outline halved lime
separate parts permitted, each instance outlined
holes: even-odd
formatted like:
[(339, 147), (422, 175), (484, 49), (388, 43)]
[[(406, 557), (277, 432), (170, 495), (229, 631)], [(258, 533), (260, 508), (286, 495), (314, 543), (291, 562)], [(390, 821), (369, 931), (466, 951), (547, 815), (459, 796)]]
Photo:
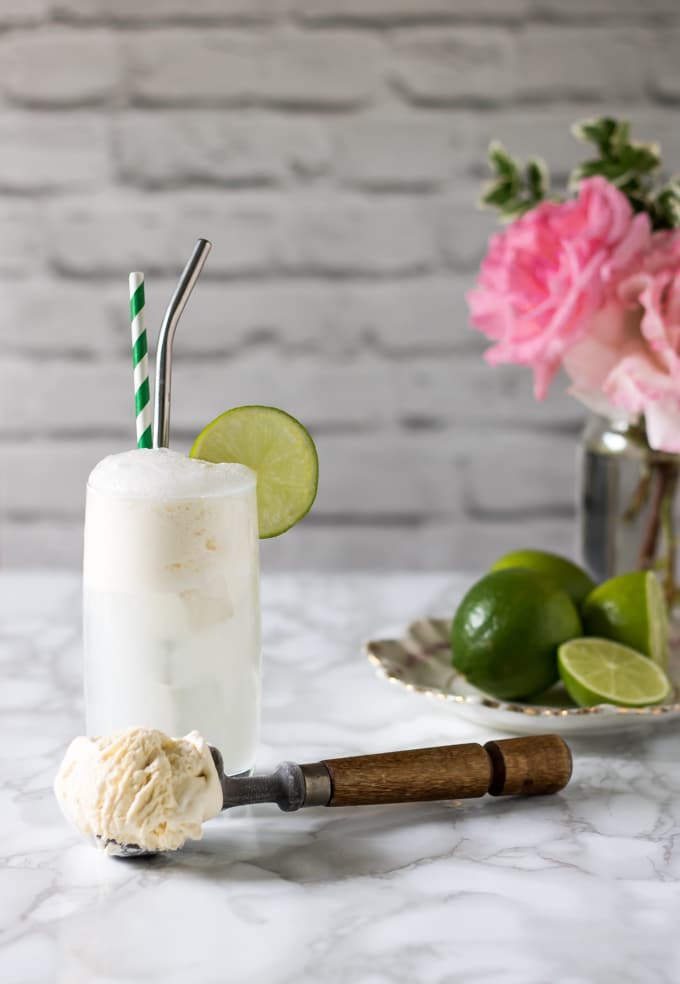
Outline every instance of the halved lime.
[(643, 655), (630, 648), (609, 640), (589, 637), (573, 639), (562, 644), (558, 651), (558, 667), (561, 678), (569, 694), (578, 705), (587, 707), (605, 703), (628, 707), (639, 707), (661, 703), (670, 693), (671, 685), (664, 671), (655, 663)]
[(532, 569), (548, 575), (553, 578), (557, 585), (569, 595), (578, 607), (585, 598), (595, 587), (595, 583), (583, 569), (568, 559), (550, 552), (532, 549), (519, 549), (510, 552), (497, 559), (491, 567), (492, 571), (513, 567)]
[(630, 647), (647, 656), (664, 669), (668, 665), (669, 635), (668, 617), (662, 589), (655, 574), (649, 571), (634, 571), (617, 576), (601, 584), (589, 594), (582, 606), (582, 615), (585, 632), (590, 635), (606, 638)]
[(262, 406), (244, 406), (227, 411), (208, 424), (195, 440), (189, 456), (213, 462), (237, 462), (252, 468), (257, 474), (257, 491), (259, 534), (261, 538), (271, 538), (284, 533), (308, 513), (315, 499), (318, 485), (318, 456), (313, 440), (303, 425), (292, 416), (277, 408)]

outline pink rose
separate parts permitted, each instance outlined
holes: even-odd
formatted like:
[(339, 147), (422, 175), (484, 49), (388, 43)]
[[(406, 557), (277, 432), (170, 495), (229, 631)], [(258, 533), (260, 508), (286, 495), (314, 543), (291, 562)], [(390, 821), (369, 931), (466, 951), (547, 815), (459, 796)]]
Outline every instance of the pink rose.
[(592, 321), (586, 337), (569, 351), (564, 359), (564, 366), (573, 382), (571, 393), (595, 410), (635, 420), (644, 413), (649, 443), (653, 449), (680, 454), (680, 231), (654, 232), (649, 250), (636, 271), (620, 281), (614, 298)]
[(595, 313), (602, 307), (621, 276), (647, 246), (651, 232), (647, 213), (634, 214), (626, 197), (615, 186), (599, 176), (582, 181), (578, 197), (561, 203), (543, 202), (490, 239), (489, 249), (481, 267), (477, 288), (467, 294), (473, 325), (498, 343), (485, 353), (489, 363), (511, 362), (533, 367), (535, 397), (543, 399), (566, 351), (583, 337)]

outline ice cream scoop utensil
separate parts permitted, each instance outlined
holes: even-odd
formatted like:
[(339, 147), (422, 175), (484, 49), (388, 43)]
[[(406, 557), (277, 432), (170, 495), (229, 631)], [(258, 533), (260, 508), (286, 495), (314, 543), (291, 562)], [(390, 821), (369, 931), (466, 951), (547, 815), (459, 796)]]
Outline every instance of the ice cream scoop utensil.
[(267, 802), (275, 803), (284, 811), (288, 812), (311, 806), (349, 806), (472, 798), (484, 795), (536, 795), (554, 793), (565, 787), (571, 775), (572, 761), (568, 746), (558, 735), (542, 735), (487, 742), (484, 746), (474, 743), (324, 760), (317, 763), (301, 765), (284, 761), (271, 775), (247, 777), (231, 777), (223, 775), (221, 754), (211, 746), (211, 753), (222, 782), (224, 801), (223, 808)]
[[(224, 809), (261, 803), (276, 803), (282, 811), (289, 812), (312, 806), (332, 807), (463, 799), (491, 795), (540, 795), (558, 792), (566, 786), (571, 776), (572, 760), (568, 746), (558, 735), (543, 735), (487, 742), (484, 746), (474, 743), (332, 759), (304, 765), (283, 761), (271, 775), (232, 777), (224, 775), (222, 754), (211, 745), (210, 750), (222, 787)], [(153, 853), (135, 844), (119, 845), (113, 841), (118, 855), (128, 857)]]

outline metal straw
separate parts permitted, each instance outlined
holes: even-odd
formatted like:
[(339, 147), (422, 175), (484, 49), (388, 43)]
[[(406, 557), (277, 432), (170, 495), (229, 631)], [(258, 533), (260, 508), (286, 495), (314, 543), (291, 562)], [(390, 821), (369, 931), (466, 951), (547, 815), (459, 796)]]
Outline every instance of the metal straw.
[(207, 239), (199, 239), (190, 258), (185, 267), (166, 311), (159, 336), (156, 358), (156, 377), (154, 411), (154, 427), (153, 444), (154, 448), (169, 447), (169, 425), (171, 393), (172, 352), (175, 332), (181, 316), (204, 265), (212, 245)]

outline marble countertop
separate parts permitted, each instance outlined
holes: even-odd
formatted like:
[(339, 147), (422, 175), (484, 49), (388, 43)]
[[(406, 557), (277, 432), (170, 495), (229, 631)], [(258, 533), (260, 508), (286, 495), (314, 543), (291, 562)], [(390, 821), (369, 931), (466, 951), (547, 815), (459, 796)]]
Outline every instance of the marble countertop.
[[(67, 741), (82, 730), (79, 652), (79, 583), (73, 574), (5, 572), (0, 577), (0, 976), (2, 984), (209, 984), (422, 984), (501, 982), (505, 984), (670, 983), (680, 981), (680, 726), (665, 721), (642, 733), (569, 740), (576, 759), (573, 780), (563, 793), (548, 798), (309, 811), (285, 815), (272, 806), (231, 812), (207, 824), (203, 840), (174, 855), (135, 861), (110, 860), (79, 839), (62, 819), (50, 789)], [(322, 757), (496, 737), (456, 717), (455, 707), (403, 691), (378, 678), (359, 650), (364, 637), (424, 614), (447, 614), (468, 581), (460, 576), (273, 576), (264, 580), (265, 664), (264, 718), (260, 765), (264, 770), (281, 760), (312, 761)]]

